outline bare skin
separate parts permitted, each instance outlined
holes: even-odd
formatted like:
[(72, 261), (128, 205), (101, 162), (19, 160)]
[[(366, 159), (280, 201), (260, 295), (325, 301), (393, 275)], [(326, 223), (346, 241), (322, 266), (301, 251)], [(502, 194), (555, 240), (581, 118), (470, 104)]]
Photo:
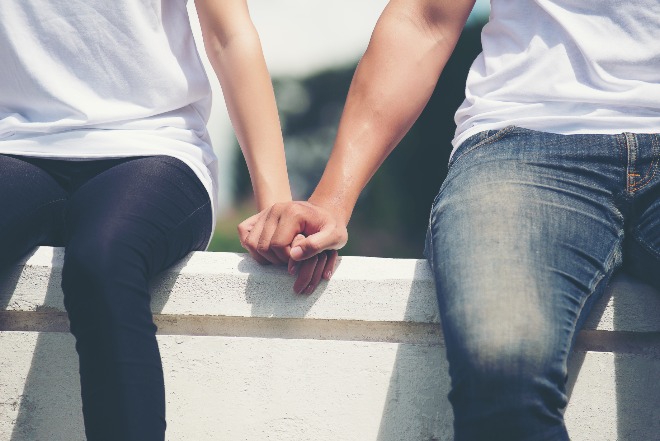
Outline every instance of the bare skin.
[[(246, 0), (195, 0), (202, 31), (206, 52), (221, 85), (230, 117), (249, 170), (258, 209), (263, 210), (279, 202), (292, 201), (286, 166), (281, 128), (271, 81), (264, 58), (259, 37), (250, 17)], [(250, 250), (250, 254), (261, 263), (283, 263), (270, 255)], [(240, 236), (242, 241), (249, 240), (251, 229)]]
[(360, 192), (419, 116), (429, 99), (440, 75), (455, 46), (475, 0), (391, 0), (383, 12), (373, 32), (370, 43), (359, 64), (351, 84), (331, 155), (320, 182), (307, 202), (293, 202), (278, 204), (264, 210), (241, 224), (239, 231), (250, 228), (251, 240), (244, 241), (243, 246), (252, 254), (261, 250), (267, 250), (282, 259), (286, 257), (300, 267), (294, 288), (296, 292), (312, 293), (318, 284), (317, 272), (327, 279), (331, 277), (336, 259), (312, 260), (322, 251), (340, 249), (346, 244), (348, 237), (346, 228)]

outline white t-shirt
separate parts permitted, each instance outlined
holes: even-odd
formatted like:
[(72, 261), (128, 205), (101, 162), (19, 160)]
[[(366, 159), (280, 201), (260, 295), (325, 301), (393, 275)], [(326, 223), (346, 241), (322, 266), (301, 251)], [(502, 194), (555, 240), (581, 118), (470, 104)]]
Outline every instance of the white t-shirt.
[(0, 0), (0, 153), (52, 158), (81, 160), (149, 155), (168, 155), (180, 159), (194, 171), (207, 190), (215, 209), (217, 186), (217, 160), (212, 150), (206, 128), (211, 102), (210, 86), (195, 46), (184, 0)]
[(617, 0), (491, 0), (491, 19), (482, 31), (483, 51), (472, 65), (466, 85), (466, 99), (455, 115), (457, 130), (453, 143), (455, 147), (478, 131), (497, 129), (510, 125), (559, 134), (640, 132), (649, 133), (660, 132), (660, 0), (640, 0), (633, 2)]

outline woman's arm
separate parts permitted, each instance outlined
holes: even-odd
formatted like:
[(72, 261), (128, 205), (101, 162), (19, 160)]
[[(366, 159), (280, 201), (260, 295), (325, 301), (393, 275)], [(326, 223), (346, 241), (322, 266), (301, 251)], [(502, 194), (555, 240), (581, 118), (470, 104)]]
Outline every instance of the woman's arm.
[[(230, 117), (249, 170), (258, 210), (262, 210), (276, 203), (291, 200), (291, 195), (286, 166), (282, 135), (271, 80), (267, 69), (258, 35), (250, 17), (246, 0), (195, 0), (202, 31), (206, 52), (221, 85)], [(274, 263), (283, 263), (265, 258), (257, 253), (250, 253), (263, 264), (270, 260)]]

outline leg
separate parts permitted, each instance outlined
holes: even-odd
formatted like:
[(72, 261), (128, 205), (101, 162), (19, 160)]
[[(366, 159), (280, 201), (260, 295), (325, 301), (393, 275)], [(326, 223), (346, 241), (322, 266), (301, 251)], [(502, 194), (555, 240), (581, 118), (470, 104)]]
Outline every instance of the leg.
[(624, 257), (624, 267), (631, 274), (660, 290), (660, 165), (660, 135), (637, 135), (638, 154), (637, 159), (640, 164), (635, 168), (644, 172), (640, 178), (640, 184), (633, 186), (634, 190), (631, 195), (632, 211), (630, 222), (631, 228), (625, 242)]
[(35, 246), (46, 243), (53, 244), (58, 242), (63, 220), (64, 208), (66, 204), (67, 194), (53, 178), (42, 169), (16, 157), (0, 155), (0, 224), (0, 269), (15, 261)]
[(626, 241), (624, 265), (627, 272), (652, 286), (660, 292), (660, 198), (658, 198), (640, 215), (640, 220), (633, 229), (631, 235)]
[(205, 248), (211, 229), (211, 214), (210, 201), (204, 188), (190, 169), (178, 160), (167, 157), (149, 157), (129, 161), (113, 167), (86, 182), (72, 196), (67, 216), (67, 240), (62, 285), (67, 309), (79, 356), (84, 419), (87, 437), (91, 441), (105, 440), (142, 441), (163, 440), (165, 429), (165, 407), (163, 375), (150, 306), (148, 283), (151, 276), (171, 265), (191, 251)]
[[(435, 276), (452, 382), (450, 395), (455, 417), (455, 440), (484, 440), (568, 440), (561, 413), (567, 402), (565, 390), (567, 357), (580, 319), (593, 299), (600, 295), (619, 258), (624, 222), (611, 201), (607, 183), (617, 179), (606, 157), (610, 146), (591, 145), (586, 137), (565, 137), (516, 129), (503, 138), (488, 132), (470, 140), (456, 152), (447, 178), (432, 210), (427, 248)], [(594, 160), (601, 150), (604, 156), (599, 169), (585, 170), (584, 157)]]

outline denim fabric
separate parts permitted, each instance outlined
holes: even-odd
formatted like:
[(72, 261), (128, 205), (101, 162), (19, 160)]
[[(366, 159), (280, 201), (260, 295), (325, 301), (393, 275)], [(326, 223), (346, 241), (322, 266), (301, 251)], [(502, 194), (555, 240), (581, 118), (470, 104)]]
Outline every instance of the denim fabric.
[(150, 306), (149, 279), (193, 250), (204, 249), (211, 231), (211, 207), (207, 191), (189, 167), (177, 159), (165, 156), (87, 161), (65, 161), (0, 155), (0, 267), (8, 265), (37, 245), (57, 245), (66, 247), (62, 278), (65, 305), (79, 356), (82, 399), (86, 436), (89, 441), (162, 441), (165, 437), (165, 395), (162, 369)]
[(455, 416), (455, 440), (477, 440), (568, 440), (562, 412), (566, 405), (567, 358), (577, 331), (593, 303), (602, 293), (610, 276), (621, 264), (656, 287), (660, 286), (660, 135), (623, 134), (614, 135), (558, 135), (508, 126), (502, 130), (481, 132), (465, 141), (451, 157), (449, 172), (432, 207), (425, 251), (434, 272), (452, 385), (449, 397)]

